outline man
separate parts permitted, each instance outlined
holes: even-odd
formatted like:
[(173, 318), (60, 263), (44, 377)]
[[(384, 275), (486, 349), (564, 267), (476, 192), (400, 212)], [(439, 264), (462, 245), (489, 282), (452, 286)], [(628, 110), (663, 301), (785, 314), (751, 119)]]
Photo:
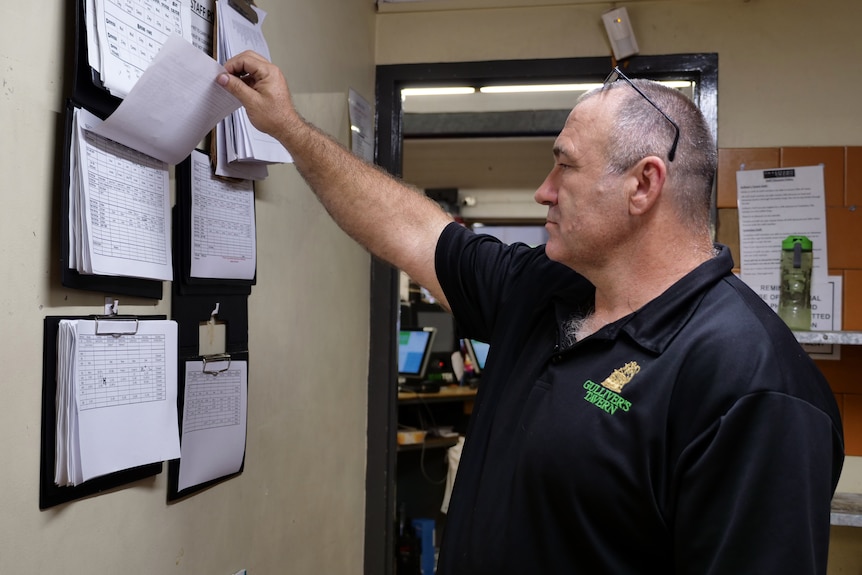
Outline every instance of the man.
[(367, 165), (303, 120), (294, 109), (281, 71), (256, 54), (244, 53), (228, 61), (218, 81), (241, 100), (256, 127), (275, 136), (291, 153), (298, 169), (340, 227), (373, 253), (405, 271), (453, 312), (466, 335), (492, 343), (450, 504), (438, 569), (439, 574), (826, 573), (830, 503), (843, 462), (843, 438), (837, 408), (829, 386), (777, 315), (732, 274), (728, 248), (712, 244), (709, 229), (709, 204), (717, 153), (702, 115), (682, 94), (651, 82), (621, 79), (585, 96), (572, 111), (554, 146), (555, 166), (534, 196), (547, 207), (548, 242), (545, 247), (506, 246), (489, 237), (471, 234), (418, 192)]

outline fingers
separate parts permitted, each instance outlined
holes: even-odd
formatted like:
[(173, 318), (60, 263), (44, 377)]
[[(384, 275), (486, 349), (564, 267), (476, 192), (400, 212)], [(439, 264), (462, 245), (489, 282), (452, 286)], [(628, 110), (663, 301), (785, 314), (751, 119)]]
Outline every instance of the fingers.
[(248, 104), (250, 98), (254, 97), (256, 92), (254, 88), (255, 84), (267, 76), (266, 67), (272, 65), (264, 58), (253, 51), (246, 51), (226, 61), (224, 65), (226, 72), (219, 75), (216, 79), (217, 83), (225, 88), (244, 103)]
[(224, 65), (226, 73), (219, 74), (216, 81), (241, 102), (252, 124), (261, 131), (271, 133), (278, 130), (282, 122), (294, 112), (289, 90), (280, 69), (261, 55), (251, 51), (246, 51), (228, 60)]
[(247, 74), (254, 76), (261, 71), (263, 67), (271, 63), (262, 56), (252, 51), (245, 51), (229, 59), (224, 65), (225, 68), (229, 74), (240, 76)]

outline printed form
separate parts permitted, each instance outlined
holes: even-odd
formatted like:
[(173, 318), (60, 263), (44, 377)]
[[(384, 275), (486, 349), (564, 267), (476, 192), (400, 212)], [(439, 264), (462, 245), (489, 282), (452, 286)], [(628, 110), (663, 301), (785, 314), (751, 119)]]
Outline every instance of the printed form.
[(757, 170), (743, 170), (736, 173), (740, 228), (741, 278), (766, 302), (777, 311), (779, 298), (781, 242), (790, 235), (804, 235), (813, 241), (813, 262), (811, 296), (812, 314), (812, 331), (832, 331), (841, 329), (841, 305), (842, 277), (828, 275), (828, 258), (823, 165)]
[(168, 165), (163, 162), (93, 133), (102, 120), (84, 109), (75, 109), (74, 114), (70, 169), (69, 210), (70, 264), (81, 273), (135, 277), (164, 280), (172, 280), (172, 257), (170, 235), (170, 198)]
[(188, 4), (189, 0), (87, 0), (88, 41), (90, 66), (99, 71), (103, 85), (115, 96), (125, 98), (170, 35), (177, 34), (190, 42), (192, 38), (191, 25), (191, 10)]
[(130, 468), (177, 458), (180, 454), (177, 412), (177, 324), (169, 320), (150, 320), (137, 322), (135, 331), (116, 336), (99, 328), (112, 321), (61, 320), (58, 335), (57, 442), (55, 481), (58, 485), (76, 485), (95, 477)]
[(214, 176), (208, 156), (195, 150), (191, 156), (191, 264), (190, 275), (195, 278), (254, 279), (256, 267), (256, 237), (253, 183), (249, 179), (235, 182), (222, 180)]
[(206, 363), (207, 369), (217, 373), (204, 372), (204, 363), (200, 361), (186, 362), (186, 367), (181, 446), (181, 455), (178, 482), (179, 491), (240, 471), (244, 460), (246, 437), (247, 405), (247, 361), (233, 361)]

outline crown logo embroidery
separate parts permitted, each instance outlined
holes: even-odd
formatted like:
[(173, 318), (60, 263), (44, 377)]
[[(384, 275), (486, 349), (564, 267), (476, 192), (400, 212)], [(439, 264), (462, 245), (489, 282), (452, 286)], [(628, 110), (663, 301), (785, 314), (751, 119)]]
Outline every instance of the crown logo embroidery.
[(640, 371), (640, 367), (634, 360), (617, 369), (606, 379), (601, 384), (602, 386), (615, 392), (620, 393), (625, 385)]

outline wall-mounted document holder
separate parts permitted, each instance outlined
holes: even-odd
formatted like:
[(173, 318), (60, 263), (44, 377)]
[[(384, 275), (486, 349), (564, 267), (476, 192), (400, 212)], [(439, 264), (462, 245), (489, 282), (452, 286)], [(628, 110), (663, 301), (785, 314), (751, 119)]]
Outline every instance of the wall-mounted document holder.
[[(40, 474), (39, 508), (44, 509), (121, 487), (127, 484), (157, 475), (162, 471), (162, 461), (138, 465), (94, 477), (73, 486), (59, 485), (55, 482), (56, 478), (58, 443), (57, 429), (58, 405), (57, 397), (60, 356), (58, 342), (61, 320), (95, 320), (98, 316), (49, 316), (44, 319), (44, 342)], [(88, 360), (89, 354), (102, 353), (103, 347), (99, 344), (115, 345), (124, 338), (137, 337), (139, 331), (150, 333), (149, 329), (140, 329), (145, 323), (155, 326), (158, 320), (165, 320), (165, 316), (115, 316), (100, 318), (91, 335), (102, 340), (91, 349), (81, 351), (80, 359)], [(127, 405), (139, 400), (115, 398), (108, 399), (104, 395), (98, 399), (88, 396), (78, 396), (83, 401), (105, 401), (104, 407), (114, 407), (120, 403)], [(98, 377), (101, 383), (108, 384), (108, 378), (124, 378), (119, 369), (110, 374), (100, 371), (97, 376), (95, 368), (85, 377)], [(148, 357), (135, 369), (155, 370), (154, 364), (149, 356), (151, 347), (142, 351)], [(168, 353), (175, 359), (176, 339), (165, 338)], [(124, 361), (130, 359), (133, 350), (138, 350), (133, 342), (124, 347)], [(174, 367), (163, 356), (158, 365)], [(140, 386), (134, 393), (146, 393)], [(81, 389), (86, 389), (86, 381), (81, 381)], [(171, 398), (169, 392), (163, 403)], [(134, 369), (127, 365), (124, 369), (129, 370)], [(163, 430), (169, 435), (173, 430)], [(174, 406), (164, 405), (168, 409)]]
[(254, 24), (258, 24), (258, 14), (250, 7), (255, 3), (249, 0), (228, 0), (230, 6), (236, 10), (247, 19)]
[[(179, 426), (181, 437), (181, 458), (168, 462), (168, 501), (173, 502), (240, 475), (244, 469), (247, 420), (248, 374), (249, 366), (247, 297), (243, 295), (201, 295), (193, 296), (174, 294), (173, 299), (173, 315), (179, 326), (180, 359), (178, 380), (180, 387), (178, 395)], [(213, 343), (211, 333), (216, 324), (225, 327), (223, 341)]]
[[(60, 275), (62, 285), (69, 288), (103, 292), (112, 294), (161, 299), (163, 291), (162, 281), (129, 276), (80, 273), (73, 264), (74, 257), (70, 252), (70, 238), (71, 226), (80, 225), (81, 220), (70, 198), (70, 188), (73, 179), (78, 172), (71, 169), (74, 161), (73, 148), (78, 137), (76, 129), (76, 110), (88, 110), (70, 99), (66, 106), (65, 137), (63, 156), (63, 171), (60, 190)], [(170, 222), (165, 220), (164, 224), (169, 232)], [(134, 186), (134, 178), (128, 178), (128, 182)], [(131, 246), (140, 247), (140, 244), (127, 243)], [(85, 164), (79, 169), (87, 169)], [(118, 169), (118, 165), (111, 168)]]
[(177, 192), (174, 210), (174, 264), (175, 290), (184, 295), (250, 294), (252, 286), (256, 283), (256, 234), (253, 181), (249, 180), (228, 180), (214, 176), (209, 156), (195, 149), (188, 158), (176, 166), (175, 175)]

